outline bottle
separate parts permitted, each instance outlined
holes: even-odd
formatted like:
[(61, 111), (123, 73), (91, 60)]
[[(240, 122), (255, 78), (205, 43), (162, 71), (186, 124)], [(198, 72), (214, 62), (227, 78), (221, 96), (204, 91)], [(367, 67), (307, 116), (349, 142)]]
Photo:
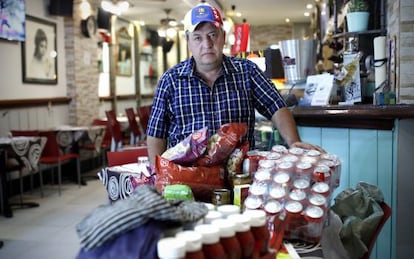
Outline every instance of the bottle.
[(255, 254), (258, 255), (263, 256), (267, 254), (268, 252), (268, 245), (270, 237), (268, 227), (267, 229), (266, 220), (266, 212), (262, 210), (247, 210), (242, 213), (250, 217), (251, 232), (252, 232), (255, 239)]
[(221, 243), (220, 242), (219, 232), (219, 228), (210, 224), (204, 224), (200, 225), (197, 225), (194, 229), (194, 230), (202, 235), (202, 250), (205, 257), (206, 258), (223, 259), (227, 259), (227, 255)]
[(248, 215), (244, 214), (236, 214), (232, 215), (230, 215), (227, 219), (235, 223), (236, 225), (236, 236), (240, 244), (241, 248), (241, 258), (253, 258), (254, 248), (255, 244), (255, 240), (253, 235), (250, 229), (250, 218)]
[(186, 245), (185, 244), (186, 252), (185, 259), (205, 259), (204, 252), (203, 254), (202, 247), (202, 235), (199, 233), (195, 231), (189, 230), (185, 230), (187, 231), (183, 231), (176, 234), (176, 238), (180, 239), (184, 241), (185, 241)]
[(220, 232), (220, 242), (222, 245), (229, 259), (240, 259), (241, 257), (241, 247), (239, 242), (235, 234), (235, 232), (236, 224), (233, 222), (227, 219), (217, 219), (212, 222), (212, 225), (216, 226), (219, 228)]
[(157, 244), (157, 248), (158, 258), (161, 259), (184, 259), (185, 255), (185, 242), (182, 240), (178, 239), (174, 237), (166, 237), (168, 238), (163, 238), (159, 240)]

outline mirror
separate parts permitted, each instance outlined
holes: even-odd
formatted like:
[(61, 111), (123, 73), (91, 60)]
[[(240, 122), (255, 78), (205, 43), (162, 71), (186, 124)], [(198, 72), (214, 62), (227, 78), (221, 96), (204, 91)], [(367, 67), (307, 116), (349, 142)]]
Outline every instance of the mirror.
[(131, 76), (132, 74), (132, 37), (130, 36), (126, 27), (123, 27), (118, 30), (116, 37), (117, 37), (116, 66), (116, 74), (119, 76)]

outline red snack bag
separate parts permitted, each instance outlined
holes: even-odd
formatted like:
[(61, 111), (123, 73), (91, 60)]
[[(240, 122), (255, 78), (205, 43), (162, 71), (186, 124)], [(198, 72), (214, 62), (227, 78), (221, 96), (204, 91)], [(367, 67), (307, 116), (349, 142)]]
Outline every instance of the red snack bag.
[(176, 184), (183, 184), (187, 185), (191, 188), (196, 200), (201, 201), (211, 202), (211, 196), (214, 189), (223, 188), (224, 186), (224, 170), (222, 166), (205, 167), (201, 166), (196, 167), (194, 166), (187, 167), (179, 165), (159, 156), (156, 156), (155, 163), (155, 173), (156, 171), (155, 187), (162, 192), (167, 185)]
[(205, 152), (207, 146), (208, 136), (208, 128), (204, 126), (204, 128), (192, 133), (183, 140), (173, 147), (170, 148), (164, 152), (161, 156), (169, 160), (178, 164), (185, 165), (190, 165)]
[(244, 137), (247, 132), (247, 123), (228, 123), (221, 126), (217, 133), (210, 137), (208, 141), (206, 153), (200, 158), (196, 162), (197, 165), (202, 166), (207, 166), (218, 165), (226, 161), (229, 156), (233, 151), (238, 144), (242, 137)]

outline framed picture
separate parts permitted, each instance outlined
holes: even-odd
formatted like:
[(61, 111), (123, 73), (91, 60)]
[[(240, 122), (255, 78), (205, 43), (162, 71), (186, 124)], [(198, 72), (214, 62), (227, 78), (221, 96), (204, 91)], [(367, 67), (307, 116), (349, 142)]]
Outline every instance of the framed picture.
[(24, 0), (0, 0), (0, 18), (1, 22), (0, 31), (0, 38), (13, 41), (25, 41), (25, 13), (26, 9)]
[(132, 37), (130, 36), (128, 31), (126, 27), (121, 27), (117, 33), (117, 44), (116, 67), (116, 74), (119, 76), (131, 76), (132, 74)]
[(57, 62), (56, 23), (51, 22), (27, 15), (26, 18), (26, 41), (22, 45), (22, 63), (23, 81), (24, 83), (47, 84), (57, 84)]

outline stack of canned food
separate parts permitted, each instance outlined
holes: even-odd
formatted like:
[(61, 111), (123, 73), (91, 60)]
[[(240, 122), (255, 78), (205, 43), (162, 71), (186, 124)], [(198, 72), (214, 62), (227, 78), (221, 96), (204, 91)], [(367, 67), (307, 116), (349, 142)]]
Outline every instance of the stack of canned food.
[(314, 150), (305, 150), (298, 148), (287, 148), (280, 145), (274, 145), (270, 151), (250, 151), (243, 164), (243, 170), (252, 176), (252, 182), (248, 190), (248, 194), (243, 203), (244, 209), (260, 209), (266, 211), (268, 221), (271, 225), (276, 221), (283, 219), (285, 239), (299, 239), (308, 242), (319, 242), (324, 224), (328, 214), (331, 195), (332, 191), (339, 185), (340, 173), (340, 161), (335, 155)]

